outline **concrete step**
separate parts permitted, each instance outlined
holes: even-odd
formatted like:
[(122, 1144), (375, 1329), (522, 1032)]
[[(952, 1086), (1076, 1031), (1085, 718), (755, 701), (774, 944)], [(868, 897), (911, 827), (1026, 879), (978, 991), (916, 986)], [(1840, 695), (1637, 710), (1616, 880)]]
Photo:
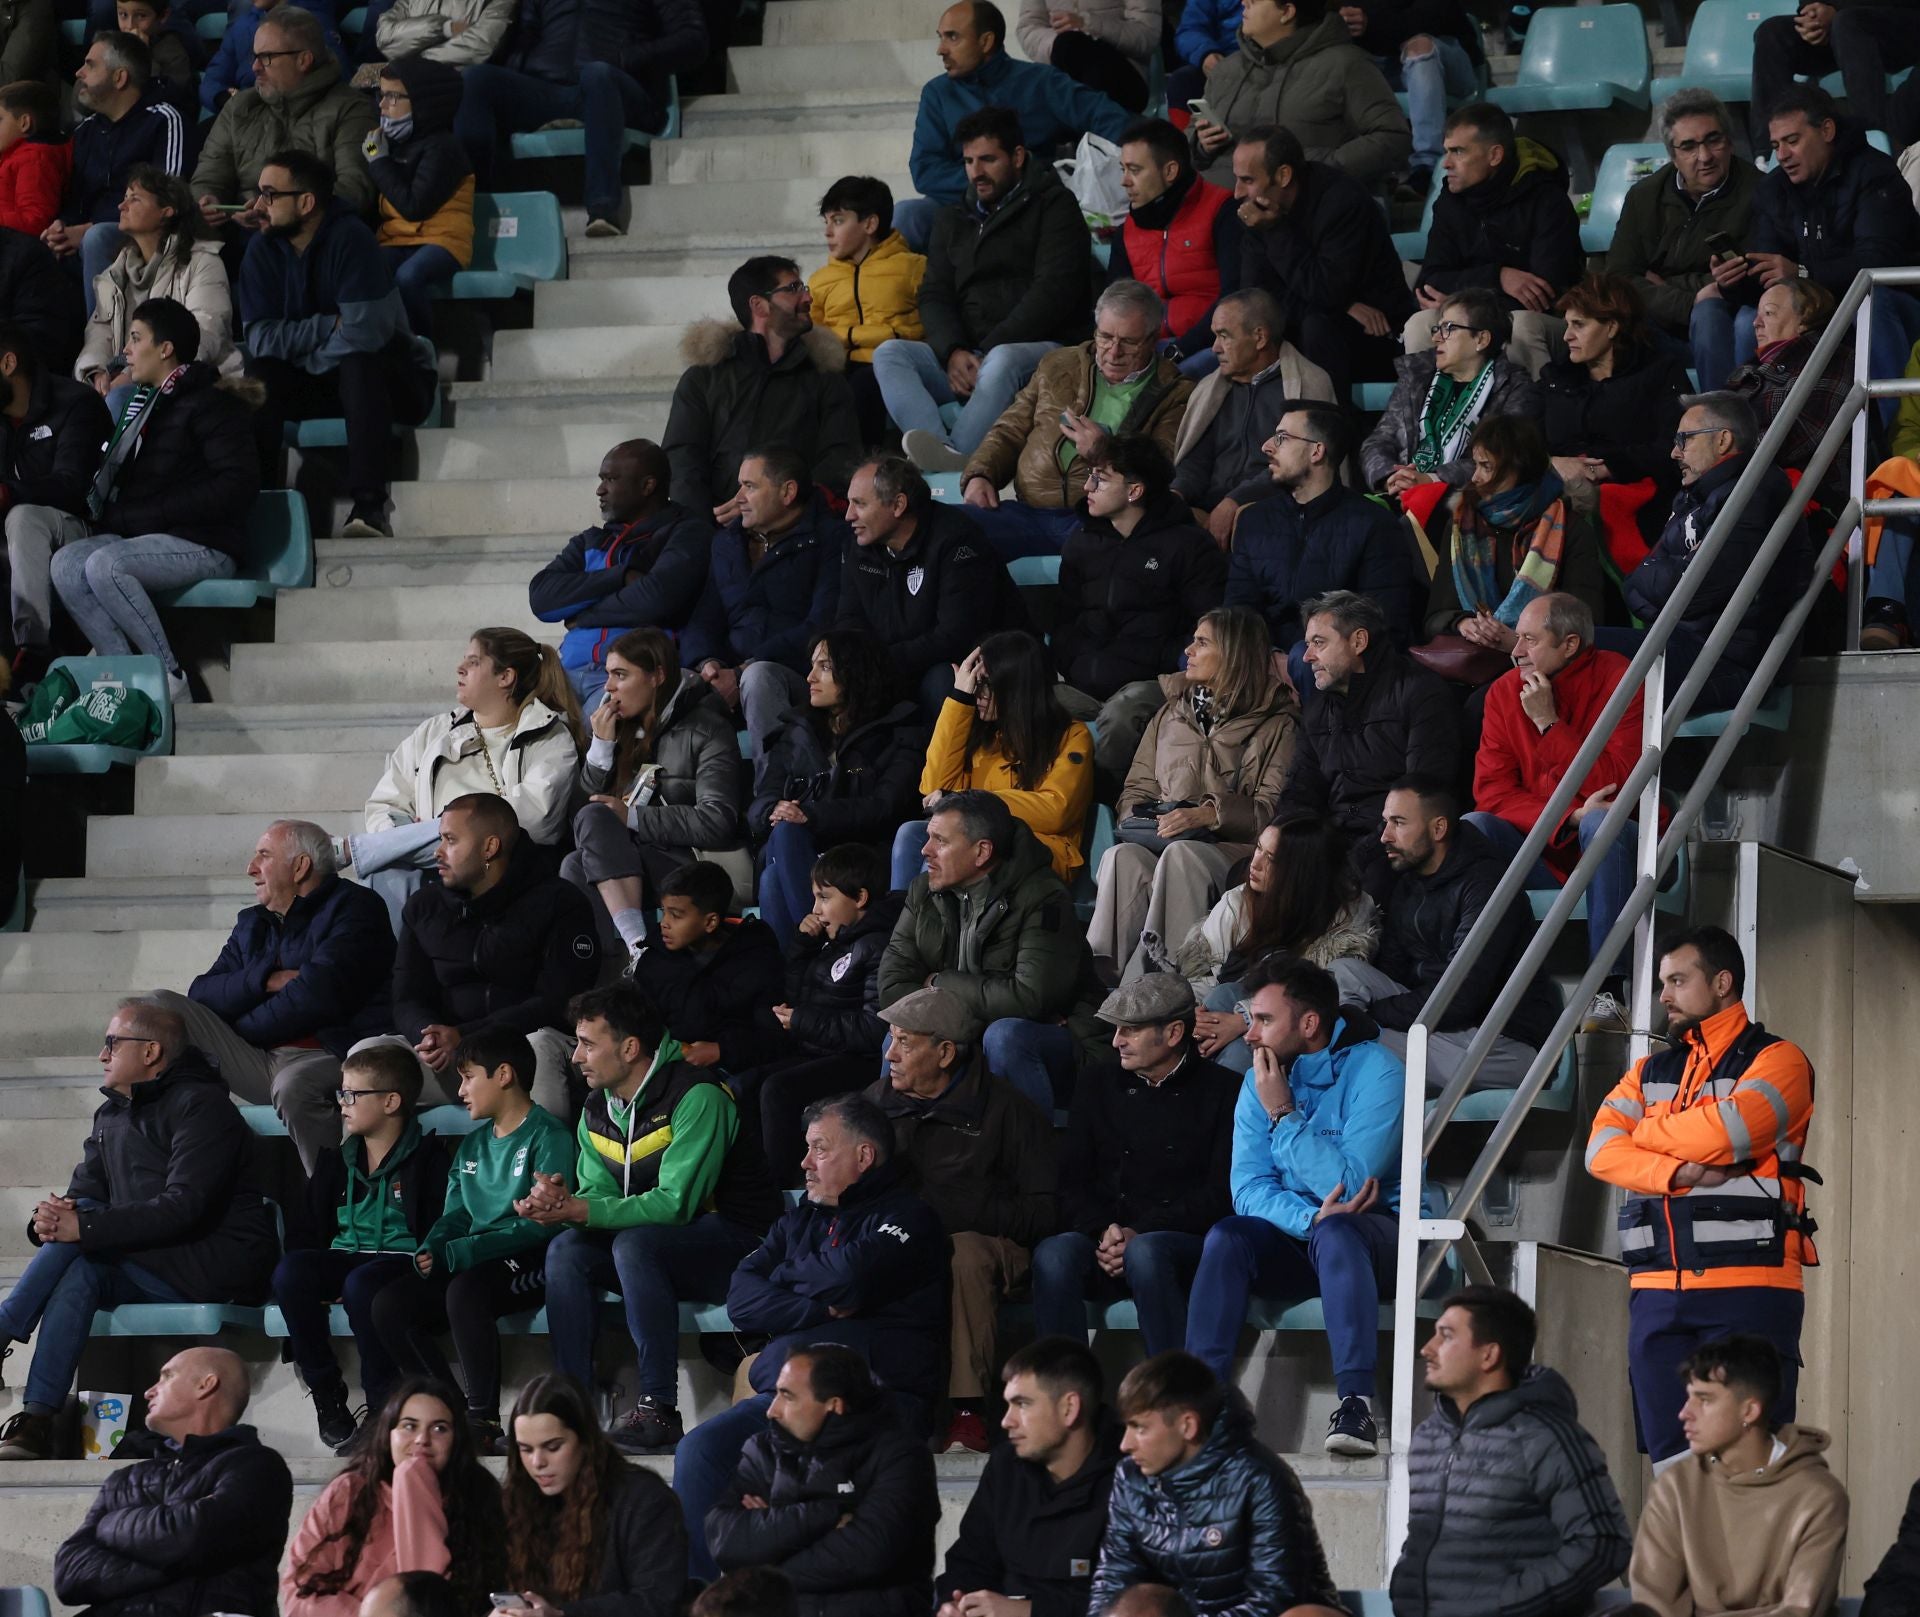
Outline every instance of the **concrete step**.
[[(97, 934), (145, 929), (184, 931), (230, 929), (239, 911), (253, 901), (252, 889), (241, 873), (199, 878), (62, 878), (41, 880), (33, 888), (33, 934), (76, 933)], [(18, 1053), (10, 1050), (0, 1060), (0, 1068), (8, 1076), (28, 1076)]]
[(490, 377), (496, 381), (515, 381), (614, 377), (676, 379), (686, 365), (680, 353), (685, 321), (656, 325), (636, 325), (593, 330), (573, 329), (501, 331), (495, 337)]
[(18, 1120), (61, 1120), (67, 1123), (90, 1117), (100, 1102), (98, 1063), (90, 1063), (85, 1074), (73, 1074), (74, 1062), (67, 1060), (60, 1063), (70, 1070), (66, 1073), (0, 1077), (0, 1115), (10, 1127)]
[[(94, 816), (87, 825), (87, 870), (92, 876), (129, 877), (221, 876), (244, 870), (260, 832), (263, 816), (257, 813), (231, 814)], [(361, 809), (316, 811), (308, 817), (331, 834), (346, 834), (365, 826)], [(182, 988), (206, 963), (184, 961), (175, 969), (180, 981), (160, 981), (153, 986)], [(12, 1008), (8, 1005), (0, 1015), (13, 1022)]]
[(350, 587), (405, 587), (459, 590), (470, 586), (524, 584), (559, 549), (552, 537), (506, 536), (506, 544), (485, 548), (474, 538), (432, 538), (384, 541), (399, 553), (391, 557), (329, 558), (323, 541), (317, 561), (316, 585), (336, 591)]
[[(577, 424), (600, 424), (616, 416), (660, 422), (662, 433), (672, 392), (679, 376), (574, 378), (534, 381), (490, 380), (457, 384), (448, 390), (452, 425), (460, 429), (522, 428), (535, 416), (543, 427)], [(632, 261), (623, 259), (623, 273), (632, 273)]]
[[(184, 971), (188, 980), (212, 964), (229, 934), (227, 928), (215, 930), (148, 930), (101, 933), (27, 933), (0, 937), (0, 999), (9, 1000), (16, 994), (48, 993), (138, 992), (141, 985), (175, 986), (172, 979)], [(10, 1009), (0, 1004), (0, 1024), (10, 1016)]]
[[(395, 533), (411, 537), (485, 534), (548, 535), (557, 549), (567, 536), (599, 521), (592, 482), (584, 474), (567, 477), (513, 477), (490, 481), (475, 479), (393, 484)], [(523, 599), (517, 615), (504, 621), (520, 624), (528, 613)], [(487, 621), (468, 614), (469, 628)], [(284, 639), (289, 632), (283, 626), (279, 631)]]
[[(478, 585), (459, 590), (413, 587), (377, 587), (357, 585), (346, 589), (317, 589), (289, 594), (281, 604), (276, 617), (277, 643), (283, 646), (342, 640), (357, 635), (367, 642), (434, 636), (456, 640), (480, 625), (532, 625), (524, 576), (518, 584)], [(442, 493), (461, 484), (426, 486)], [(469, 485), (477, 490), (498, 485)]]
[(696, 98), (683, 103), (682, 128), (684, 138), (730, 135), (784, 136), (792, 133), (858, 129), (912, 128), (917, 111), (917, 92), (886, 86), (872, 88), (851, 86), (841, 89), (814, 89), (771, 95), (734, 94)]
[[(394, 737), (394, 743), (424, 717), (450, 707), (454, 698), (453, 671), (464, 648), (464, 635), (450, 638), (301, 644), (296, 646), (235, 644), (230, 682), (241, 704), (313, 704), (318, 713), (335, 704), (416, 703), (412, 719)], [(557, 645), (562, 633), (559, 625), (526, 624), (535, 637)]]
[(378, 779), (387, 755), (385, 751), (304, 753), (290, 750), (277, 754), (179, 756), (142, 762), (135, 775), (135, 814), (196, 814), (254, 812), (262, 817), (262, 829), (270, 819), (303, 817), (311, 812), (363, 808), (370, 787)]
[(821, 188), (842, 175), (880, 167), (903, 171), (908, 165), (912, 141), (911, 121), (867, 129), (824, 132), (799, 126), (774, 138), (764, 134), (736, 134), (659, 143), (653, 150), (654, 185), (704, 185), (739, 181), (806, 177), (818, 180)]
[(691, 236), (654, 236), (569, 240), (569, 285), (593, 279), (645, 276), (688, 276), (713, 278), (723, 290), (726, 279), (746, 258), (764, 252), (804, 264), (818, 259), (821, 253), (817, 207), (812, 222), (794, 221), (769, 226), (769, 233), (713, 227)]
[(0, 998), (0, 1036), (14, 1056), (82, 1058), (97, 1054), (105, 1031), (119, 1001), (129, 995), (163, 987), (183, 992), (205, 962), (181, 961), (170, 970), (157, 970), (147, 979), (104, 987), (65, 992), (38, 990), (10, 991)]
[[(654, 185), (628, 188), (633, 220), (627, 237), (587, 244), (613, 256), (632, 253), (650, 238), (665, 238), (680, 247), (739, 246), (739, 260), (772, 250), (770, 242), (811, 242), (815, 263), (821, 257), (818, 203), (824, 186), (815, 178), (742, 179), (718, 193), (703, 185)], [(875, 164), (862, 169), (887, 182), (897, 199), (917, 194), (903, 163), (891, 170)], [(573, 238), (585, 232), (585, 210), (563, 210), (569, 239), (570, 273), (574, 254), (589, 260), (599, 255), (576, 248)], [(835, 61), (820, 66), (832, 76), (817, 82), (834, 82), (844, 77)]]
[[(384, 757), (435, 707), (450, 708), (455, 700), (450, 661), (442, 699), (423, 708), (417, 703), (370, 701), (359, 703), (326, 702), (320, 705), (207, 703), (176, 711), (176, 757), (233, 754), (284, 756), (288, 753), (359, 753)], [(458, 648), (451, 652), (452, 661), (458, 661)], [(192, 715), (181, 723), (182, 712)]]
[[(660, 442), (666, 427), (667, 411), (663, 403), (625, 418), (575, 423), (526, 422), (518, 427), (434, 429), (417, 434), (418, 462), (416, 481), (493, 480), (517, 477), (579, 476), (590, 503), (601, 462), (614, 445), (634, 437)], [(610, 312), (598, 318), (555, 323), (584, 326), (620, 323)], [(640, 283), (616, 282), (587, 283), (590, 288), (620, 288)]]
[[(939, 70), (934, 45), (938, 9), (928, 5), (901, 5), (892, 0), (772, 0), (765, 10), (762, 37), (764, 48), (911, 40), (919, 45), (922, 55)], [(1018, 38), (1009, 38), (1009, 47), (1018, 50)], [(729, 63), (743, 52), (729, 51)]]
[(859, 85), (864, 92), (917, 101), (922, 86), (942, 72), (929, 25), (913, 37), (902, 39), (867, 39), (843, 43), (812, 43), (735, 48), (728, 51), (729, 76), (734, 88), (748, 95), (788, 98), (839, 83)]
[[(681, 326), (701, 318), (731, 318), (723, 277), (687, 275), (679, 276), (636, 275), (627, 277), (548, 282), (538, 289), (535, 299), (535, 329), (542, 332), (572, 328), (614, 326)], [(811, 258), (803, 262), (803, 272), (813, 270), (825, 256), (821, 243), (814, 243)]]

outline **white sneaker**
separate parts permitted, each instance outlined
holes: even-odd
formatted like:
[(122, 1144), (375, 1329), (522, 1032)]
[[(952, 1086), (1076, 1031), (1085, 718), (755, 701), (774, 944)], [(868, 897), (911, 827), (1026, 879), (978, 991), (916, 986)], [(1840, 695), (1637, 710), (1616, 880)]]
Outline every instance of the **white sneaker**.
[(1626, 1009), (1612, 992), (1604, 990), (1595, 993), (1581, 1027), (1582, 1033), (1631, 1033), (1630, 1019)]
[(167, 673), (167, 686), (169, 699), (172, 706), (179, 707), (193, 704), (193, 699), (187, 675), (183, 670)]
[(967, 458), (939, 436), (924, 429), (912, 429), (902, 436), (902, 451), (921, 471), (939, 473), (963, 470)]

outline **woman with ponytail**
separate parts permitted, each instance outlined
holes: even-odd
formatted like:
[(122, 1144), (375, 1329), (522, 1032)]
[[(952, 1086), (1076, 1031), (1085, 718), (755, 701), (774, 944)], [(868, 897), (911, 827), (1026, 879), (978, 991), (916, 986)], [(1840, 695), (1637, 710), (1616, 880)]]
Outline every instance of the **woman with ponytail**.
[(523, 831), (536, 842), (551, 845), (561, 841), (586, 726), (556, 650), (513, 628), (491, 627), (475, 631), (456, 670), (457, 707), (424, 721), (395, 749), (366, 806), (366, 832), (339, 839), (339, 864), (352, 865), (387, 902), (397, 935), (401, 909), (433, 862), (441, 809), (460, 796), (477, 792), (502, 796), (514, 810)]

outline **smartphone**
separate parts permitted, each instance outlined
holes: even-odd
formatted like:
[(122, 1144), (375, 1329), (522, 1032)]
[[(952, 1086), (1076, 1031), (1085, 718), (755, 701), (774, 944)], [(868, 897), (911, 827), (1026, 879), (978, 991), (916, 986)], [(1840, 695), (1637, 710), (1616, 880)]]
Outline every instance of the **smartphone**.
[(1717, 231), (1710, 234), (1707, 239), (1711, 261), (1717, 261), (1725, 258), (1742, 256), (1740, 248), (1726, 232)]
[(1070, 411), (1062, 410), (1059, 416), (1059, 423), (1064, 430), (1071, 431), (1073, 427), (1073, 416)]
[(232, 205), (215, 204), (216, 211), (227, 214), (236, 214), (251, 211), (254, 205), (250, 203), (230, 204)]
[(518, 1594), (509, 1592), (494, 1592), (489, 1595), (492, 1606), (496, 1611), (511, 1612), (525, 1612), (531, 1609), (524, 1597)]
[(1205, 97), (1189, 99), (1187, 104), (1190, 112), (1195, 119), (1203, 120), (1218, 127), (1225, 128), (1220, 118), (1211, 108)]

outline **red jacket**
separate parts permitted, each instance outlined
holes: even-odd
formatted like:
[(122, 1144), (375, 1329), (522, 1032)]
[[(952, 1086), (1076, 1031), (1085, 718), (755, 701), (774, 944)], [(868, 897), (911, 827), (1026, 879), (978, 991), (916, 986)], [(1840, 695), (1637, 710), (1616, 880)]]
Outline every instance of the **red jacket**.
[(62, 198), (72, 166), (72, 142), (28, 139), (19, 140), (0, 155), (0, 225), (37, 237), (58, 217)]
[[(1628, 659), (1616, 653), (1596, 649), (1584, 651), (1551, 681), (1558, 720), (1542, 733), (1520, 707), (1521, 671), (1516, 668), (1499, 677), (1489, 689), (1475, 765), (1473, 799), (1477, 810), (1493, 813), (1524, 832), (1532, 829), (1628, 666)], [(1564, 878), (1578, 861), (1580, 841), (1570, 815), (1594, 790), (1623, 784), (1642, 751), (1643, 695), (1638, 692), (1549, 841), (1544, 858)]]
[(1122, 240), (1134, 278), (1154, 289), (1168, 307), (1161, 337), (1183, 337), (1207, 315), (1221, 294), (1221, 266), (1216, 256), (1215, 223), (1222, 208), (1233, 206), (1230, 192), (1198, 177), (1163, 231), (1139, 227), (1130, 212), (1123, 226)]

